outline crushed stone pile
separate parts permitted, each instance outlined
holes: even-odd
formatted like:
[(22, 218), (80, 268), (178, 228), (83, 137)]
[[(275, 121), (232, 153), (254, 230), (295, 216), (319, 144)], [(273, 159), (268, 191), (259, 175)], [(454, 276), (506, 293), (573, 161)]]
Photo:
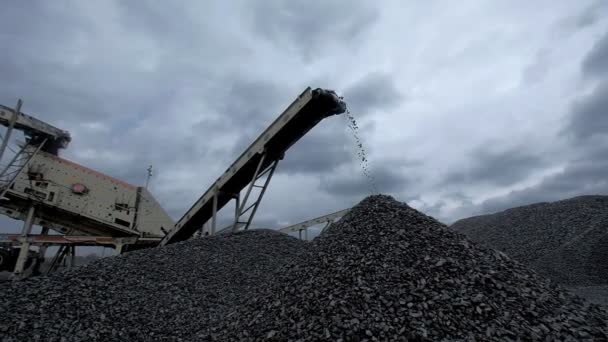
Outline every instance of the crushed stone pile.
[(375, 195), (367, 198), (309, 244), (273, 231), (250, 231), (195, 239), (164, 247), (128, 253), (122, 256), (104, 259), (70, 271), (16, 283), (0, 284), (1, 300), (0, 341), (301, 341), (436, 341), (607, 340), (607, 312), (572, 295), (500, 252), (479, 246), (435, 220), (387, 196)]
[(262, 288), (243, 305), (235, 308), (218, 326), (202, 328), (196, 335), (202, 340), (233, 341), (315, 341), (319, 340), (336, 341), (466, 341), (567, 340), (607, 340), (607, 314), (600, 308), (572, 295), (500, 252), (479, 246), (435, 220), (387, 196), (377, 195), (365, 199), (313, 241), (303, 255), (290, 261), (267, 287)]
[(544, 276), (564, 285), (592, 286), (599, 285), (608, 285), (608, 196), (582, 196), (549, 203), (541, 203), (514, 208), (494, 214), (474, 217), (461, 220), (453, 224), (451, 228), (466, 235), (470, 239), (507, 253), (511, 257), (528, 265)]
[(224, 318), (227, 312), (250, 296), (257, 287), (272, 281), (273, 275), (289, 258), (303, 251), (307, 243), (283, 234), (268, 230), (255, 230), (195, 239), (159, 248), (130, 252), (120, 256), (105, 258), (72, 270), (18, 282), (0, 283), (0, 341), (171, 341), (186, 340), (202, 327)]

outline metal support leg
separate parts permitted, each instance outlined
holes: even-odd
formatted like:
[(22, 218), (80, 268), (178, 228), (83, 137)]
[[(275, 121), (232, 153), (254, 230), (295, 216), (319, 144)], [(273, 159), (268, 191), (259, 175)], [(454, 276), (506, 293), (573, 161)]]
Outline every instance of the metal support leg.
[(298, 230), (298, 237), (301, 241), (302, 237), (302, 230), (300, 230), (302, 229)]
[(29, 243), (24, 241), (20, 244), (20, 249), (18, 257), (12, 277), (14, 279), (21, 279), (29, 253)]
[(304, 240), (307, 241), (308, 241), (308, 228), (305, 228), (304, 231)]
[(75, 264), (76, 250), (76, 246), (74, 245), (72, 245), (70, 249), (70, 253), (69, 268), (72, 268), (76, 266)]
[(332, 220), (328, 220), (325, 225), (322, 229), (321, 232), (325, 231), (333, 222)]
[[(235, 230), (238, 228), (241, 223), (246, 231), (249, 228), (265, 192), (277, 166), (279, 160), (276, 160), (262, 172), (262, 168), (266, 155), (263, 154), (257, 166), (256, 171), (244, 197), (240, 204), (238, 216), (235, 219), (233, 229)], [(259, 195), (258, 193), (257, 198), (252, 204), (247, 207), (247, 201), (254, 187), (261, 189)], [(257, 185), (256, 182), (266, 174), (266, 178), (263, 185)], [(250, 209), (251, 211), (246, 221), (241, 221), (241, 219)]]
[(232, 231), (235, 232), (238, 230), (238, 224), (240, 213), (240, 194), (236, 194), (235, 197), (235, 215), (234, 224), (232, 228)]
[(121, 243), (119, 243), (115, 245), (116, 256), (117, 255), (123, 254), (122, 253), (124, 245)]
[(28, 236), (31, 232), (34, 221), (35, 208), (34, 205), (30, 205), (23, 227), (21, 235), (21, 243), (20, 250), (13, 274), (13, 279), (20, 279), (25, 267), (26, 262), (29, 254), (29, 248), (30, 244), (27, 240)]
[(48, 274), (53, 272), (58, 269), (62, 262), (66, 253), (67, 253), (67, 245), (61, 245), (57, 251), (57, 252), (53, 258), (48, 268), (45, 272), (45, 274)]
[(31, 232), (32, 227), (34, 222), (35, 207), (34, 205), (30, 205), (28, 209), (28, 211), (24, 225), (22, 230), (21, 237), (27, 237)]
[(211, 235), (214, 235), (216, 231), (217, 216), (218, 198), (218, 193), (217, 189), (214, 193), (213, 200), (212, 219)]
[(70, 269), (72, 266), (73, 259), (72, 258), (72, 249), (70, 245), (67, 245), (65, 258), (64, 261), (64, 265), (66, 269)]
[[(40, 258), (44, 259), (48, 245), (44, 244), (40, 246), (39, 251)], [(50, 230), (48, 227), (44, 226), (43, 226), (41, 230), (40, 236), (41, 235), (48, 235), (48, 234)]]
[(261, 157), (260, 161), (259, 161), (251, 183), (244, 197), (241, 205), (240, 212), (242, 213), (243, 209), (247, 202), (250, 194), (254, 186), (255, 182), (258, 178), (258, 175), (266, 157), (266, 153), (264, 153)]
[[(48, 245), (46, 244), (42, 244), (39, 248), (37, 258), (32, 269), (32, 276), (37, 276), (41, 274), (41, 270), (40, 269), (43, 264), (44, 264), (46, 252)], [(48, 235), (50, 229), (48, 227), (44, 226), (43, 225), (40, 235), (43, 236)]]
[(278, 163), (278, 161), (276, 161), (271, 167), (271, 168), (264, 184), (258, 197), (258, 200), (256, 201), (251, 214), (250, 215), (248, 219), (244, 229), (248, 229), (258, 208), (262, 198), (274, 173), (275, 170)]
[(22, 100), (18, 99), (17, 105), (9, 122), (9, 126), (8, 127), (0, 148), (0, 161), (1, 161), (9, 142), (12, 131), (14, 127), (14, 125), (20, 112), (22, 104)]

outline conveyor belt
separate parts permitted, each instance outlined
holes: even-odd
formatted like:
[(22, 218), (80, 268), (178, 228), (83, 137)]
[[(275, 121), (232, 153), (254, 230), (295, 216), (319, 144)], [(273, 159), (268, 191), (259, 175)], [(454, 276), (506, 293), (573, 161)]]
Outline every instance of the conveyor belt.
[(184, 240), (189, 238), (207, 221), (213, 216), (213, 198), (217, 191), (217, 210), (219, 210), (252, 181), (259, 163), (264, 158), (260, 170), (266, 169), (276, 161), (282, 159), (285, 152), (319, 122), (326, 117), (343, 113), (346, 109), (346, 105), (333, 91), (307, 88), (241, 155), (208, 189), (183, 216), (161, 242), (162, 245)]

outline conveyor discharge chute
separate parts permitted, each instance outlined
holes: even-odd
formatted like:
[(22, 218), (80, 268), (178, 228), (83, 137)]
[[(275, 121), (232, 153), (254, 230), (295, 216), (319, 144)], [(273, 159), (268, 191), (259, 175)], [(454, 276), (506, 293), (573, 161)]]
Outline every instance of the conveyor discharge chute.
[(38, 142), (47, 139), (46, 144), (42, 147), (42, 151), (49, 152), (56, 155), (58, 149), (66, 147), (71, 140), (70, 134), (66, 131), (62, 130), (26, 114), (14, 110), (3, 105), (0, 105), (0, 125), (1, 125), (23, 131), (25, 137), (29, 140), (34, 140)]
[[(324, 118), (345, 112), (346, 104), (332, 91), (328, 90), (307, 88), (236, 160), (208, 189), (183, 216), (163, 239), (161, 245), (167, 244), (188, 239), (233, 198), (237, 198), (242, 190), (250, 183), (254, 184), (258, 175), (275, 166), (277, 161), (283, 158), (285, 152), (311, 129)], [(239, 224), (238, 220), (235, 225)]]

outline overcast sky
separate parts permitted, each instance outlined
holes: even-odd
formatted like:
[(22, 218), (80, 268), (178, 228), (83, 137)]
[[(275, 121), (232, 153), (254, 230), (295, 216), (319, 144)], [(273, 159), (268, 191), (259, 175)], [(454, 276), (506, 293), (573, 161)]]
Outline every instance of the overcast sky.
[[(1, 78), (0, 103), (13, 107), (19, 97), (24, 100), (23, 111), (71, 132), (73, 141), (61, 156), (140, 186), (151, 163), (155, 170), (150, 189), (175, 220), (179, 218), (248, 144), (307, 86), (335, 89), (346, 100), (359, 125), (370, 168), (379, 189), (447, 223), (457, 219), (539, 201), (558, 200), (582, 194), (608, 194), (608, 1), (495, 1), (276, 1), (136, 1), (13, 1), (4, 3), (0, 12)], [(258, 225), (276, 227), (353, 206), (371, 191), (357, 159), (357, 152), (344, 115), (324, 120), (290, 150), (280, 165), (257, 215)]]

